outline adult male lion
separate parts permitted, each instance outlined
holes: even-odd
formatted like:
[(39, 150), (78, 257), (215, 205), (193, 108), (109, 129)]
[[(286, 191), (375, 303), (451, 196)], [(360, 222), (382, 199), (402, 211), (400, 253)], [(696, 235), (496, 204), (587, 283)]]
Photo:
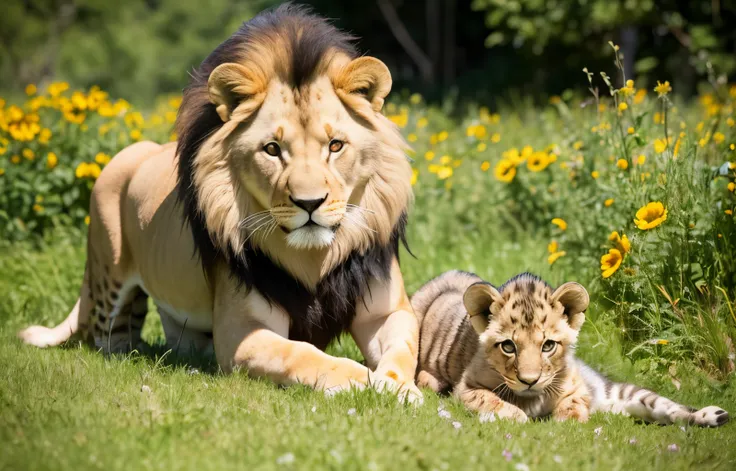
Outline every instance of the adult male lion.
[[(403, 386), (414, 400), (422, 397), (414, 385), (418, 338), (417, 323), (406, 294), (398, 263), (398, 246), (404, 235), (405, 213), (411, 198), (410, 167), (404, 154), (405, 144), (395, 128), (379, 111), (391, 87), (391, 76), (385, 65), (373, 57), (358, 57), (349, 36), (302, 8), (287, 6), (256, 16), (210, 54), (191, 78), (177, 120), (178, 144), (137, 143), (121, 151), (99, 176), (91, 200), (87, 266), (79, 300), (65, 321), (53, 329), (33, 325), (19, 334), (25, 342), (41, 347), (57, 345), (78, 332), (104, 351), (125, 351), (138, 343), (149, 295), (160, 312), (168, 344), (183, 349), (204, 347), (214, 340), (215, 355), (222, 370), (229, 372), (240, 367), (281, 384), (303, 383), (330, 392), (371, 382)], [(349, 359), (332, 357), (321, 351), (342, 331), (350, 331), (363, 354), (369, 368)]]

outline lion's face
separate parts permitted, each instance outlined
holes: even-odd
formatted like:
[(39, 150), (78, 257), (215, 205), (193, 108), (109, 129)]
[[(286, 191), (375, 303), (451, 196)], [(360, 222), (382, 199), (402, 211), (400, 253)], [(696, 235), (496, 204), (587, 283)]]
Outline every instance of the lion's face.
[(260, 216), (252, 216), (244, 223), (251, 233), (270, 230), (282, 230), (290, 246), (297, 248), (317, 248), (330, 245), (339, 226), (344, 222), (365, 225), (359, 203), (361, 190), (375, 171), (375, 153), (381, 146), (380, 139), (348, 111), (337, 95), (328, 77), (322, 77), (303, 89), (296, 90), (276, 79), (268, 85), (264, 101), (247, 126), (241, 126), (232, 134), (229, 161), (235, 175), (261, 208)]
[(522, 277), (506, 285), (500, 293), (489, 284), (483, 283), (472, 285), (465, 294), (465, 303), (474, 326), (481, 335), (481, 342), (486, 361), (491, 368), (503, 377), (505, 384), (514, 394), (524, 397), (535, 397), (554, 389), (561, 380), (569, 358), (567, 354), (577, 341), (578, 332), (584, 320), (584, 312), (588, 304), (588, 295), (584, 288), (576, 283), (566, 283), (553, 292), (550, 287), (540, 280), (532, 277)]

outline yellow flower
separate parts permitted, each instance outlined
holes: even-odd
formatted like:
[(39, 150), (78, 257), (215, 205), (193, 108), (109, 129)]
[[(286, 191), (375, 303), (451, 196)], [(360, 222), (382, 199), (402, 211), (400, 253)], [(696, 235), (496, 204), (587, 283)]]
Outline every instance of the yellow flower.
[(494, 171), (495, 177), (498, 180), (505, 183), (510, 183), (514, 178), (516, 174), (516, 170), (515, 166), (513, 162), (507, 159), (501, 159), (495, 167)]
[(675, 144), (673, 152), (673, 158), (677, 158), (679, 151), (682, 139), (683, 138), (678, 138)]
[(668, 345), (669, 343), (669, 341), (665, 339), (658, 339), (654, 342), (659, 345)]
[(428, 119), (424, 117), (423, 117), (419, 119), (418, 120), (416, 126), (421, 129), (422, 128), (426, 127), (428, 124)]
[(620, 89), (619, 90), (619, 94), (620, 94), (625, 97), (627, 97), (635, 93), (634, 85), (634, 81), (632, 80), (627, 80), (625, 86)]
[(628, 106), (626, 102), (621, 102), (620, 104), (619, 102), (618, 108), (619, 112), (622, 112), (628, 109)]
[(75, 172), (75, 176), (79, 179), (89, 177), (93, 179), (97, 179), (101, 172), (100, 166), (96, 163), (88, 163), (82, 162), (76, 167)]
[(111, 157), (107, 154), (101, 152), (97, 154), (96, 153), (95, 160), (96, 162), (101, 165), (105, 165), (109, 163), (111, 159)]
[(627, 132), (629, 135), (633, 135), (635, 132), (635, 131), (634, 127), (628, 127)]
[(658, 97), (660, 97), (660, 98), (665, 96), (672, 91), (669, 81), (665, 81), (664, 83), (660, 83), (660, 81), (657, 81), (657, 85), (654, 89), (655, 92), (658, 93)]
[(42, 205), (38, 204), (34, 204), (32, 208), (35, 211), (33, 212), (41, 213), (44, 209)]
[(449, 164), (452, 160), (452, 157), (448, 155), (444, 155), (440, 157), (440, 164), (445, 165)]
[(736, 183), (732, 182), (729, 182), (727, 186), (728, 190), (732, 192), (734, 192), (736, 189)]
[(453, 175), (453, 168), (449, 166), (442, 166), (437, 173), (437, 175), (438, 179), (443, 180), (447, 179)]
[(566, 255), (566, 251), (559, 251), (554, 253), (553, 253), (548, 256), (548, 263), (551, 265), (555, 263), (558, 259)]
[(19, 156), (17, 155), (13, 155), (10, 160), (14, 164), (19, 164), (21, 160)]
[(422, 97), (419, 93), (415, 93), (411, 95), (409, 100), (411, 104), (417, 105), (418, 104), (422, 101)]
[(417, 135), (413, 133), (410, 133), (407, 138), (408, 141), (414, 143), (412, 142), (416, 142), (418, 139)]
[(614, 204), (615, 200), (613, 198), (609, 198), (604, 201), (604, 205), (607, 207), (609, 207)]
[(483, 152), (487, 149), (487, 145), (485, 142), (481, 142), (476, 146), (476, 150), (479, 152)]
[(557, 241), (553, 240), (548, 244), (548, 252), (550, 253), (554, 253), (558, 251), (559, 247), (559, 245)]
[(617, 249), (609, 249), (609, 252), (601, 257), (600, 261), (601, 265), (602, 277), (607, 278), (613, 275), (619, 268), (622, 262), (623, 258), (621, 252)]
[(22, 151), (22, 153), (23, 157), (30, 161), (33, 161), (35, 158), (35, 154), (32, 150), (28, 148), (24, 148)]
[(35, 95), (37, 92), (37, 88), (35, 84), (29, 84), (25, 87), (25, 91), (26, 95), (31, 96)]
[(646, 156), (643, 154), (642, 154), (638, 156), (636, 161), (639, 166), (643, 165), (644, 164), (646, 160)]
[(490, 166), (490, 162), (488, 161), (484, 161), (481, 165), (481, 170), (485, 172), (489, 170)]
[(53, 152), (49, 152), (47, 156), (47, 162), (46, 164), (48, 169), (52, 169), (56, 167), (58, 163), (58, 159), (57, 155)]
[(591, 175), (593, 179), (598, 179), (600, 175), (601, 174), (597, 171), (593, 171), (592, 170)]
[(554, 95), (549, 98), (549, 104), (554, 105), (560, 104), (562, 101), (560, 97), (556, 95)]
[(613, 231), (608, 237), (609, 241), (613, 242), (617, 249), (624, 254), (630, 252), (631, 245), (629, 240), (626, 235), (620, 236), (617, 231)]
[(400, 114), (390, 115), (389, 114), (388, 119), (398, 126), (399, 128), (403, 128), (407, 125), (408, 121), (408, 114), (402, 114), (404, 113)]
[(628, 167), (628, 161), (624, 159), (620, 158), (622, 159), (618, 159), (616, 165), (619, 169), (626, 170)]
[(527, 160), (527, 167), (530, 171), (534, 172), (538, 172), (544, 170), (551, 163), (546, 152), (534, 152)]
[(642, 103), (646, 97), (647, 91), (644, 89), (638, 89), (634, 97), (634, 104), (638, 104), (637, 105)]
[(65, 82), (57, 82), (50, 84), (47, 90), (49, 94), (53, 97), (58, 97), (65, 91), (69, 89), (69, 84)]
[(41, 144), (48, 144), (52, 135), (51, 130), (47, 128), (43, 128), (40, 133), (38, 139)]
[(647, 230), (658, 226), (666, 220), (668, 211), (664, 207), (661, 202), (651, 202), (639, 209), (636, 214), (636, 218), (634, 221), (638, 228), (642, 230)]
[(583, 142), (581, 141), (575, 141), (572, 146), (574, 150), (580, 150), (583, 146)]
[(424, 154), (424, 158), (428, 161), (432, 161), (435, 157), (435, 153), (432, 151), (428, 151)]
[(4, 168), (0, 168), (0, 176), (4, 175), (5, 174), (5, 170)]
[(90, 217), (91, 216), (87, 215), (84, 220), (85, 224), (88, 225), (90, 224)]
[(721, 144), (725, 139), (725, 135), (720, 132), (715, 132), (717, 133), (713, 134), (713, 141), (717, 144)]
[(130, 136), (132, 140), (138, 141), (142, 138), (142, 134), (140, 130), (138, 129), (134, 129), (130, 131)]
[(551, 221), (552, 224), (558, 226), (561, 230), (565, 231), (566, 230), (568, 226), (566, 221), (560, 218), (553, 218)]
[(414, 186), (418, 180), (419, 172), (417, 169), (412, 169), (411, 185)]
[(726, 211), (725, 209), (725, 214), (729, 215), (733, 215), (733, 211), (731, 209), (727, 209)]
[(496, 132), (491, 137), (491, 142), (494, 143), (499, 143), (501, 140), (501, 134)]
[(732, 119), (734, 118), (729, 117), (728, 119), (727, 117), (726, 124), (730, 127), (734, 127), (736, 124), (736, 120)]
[(656, 139), (654, 142), (654, 149), (656, 153), (663, 153), (667, 148), (667, 141), (664, 139)]
[(438, 142), (442, 142), (446, 140), (449, 136), (449, 133), (446, 131), (441, 131), (437, 136), (437, 140)]

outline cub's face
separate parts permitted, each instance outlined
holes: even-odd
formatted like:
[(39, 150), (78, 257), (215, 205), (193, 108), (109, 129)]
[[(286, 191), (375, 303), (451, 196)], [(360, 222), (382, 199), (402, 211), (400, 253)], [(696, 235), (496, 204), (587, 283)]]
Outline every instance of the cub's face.
[(261, 207), (269, 211), (272, 218), (252, 218), (248, 228), (252, 231), (270, 223), (284, 233), (288, 244), (297, 248), (314, 248), (326, 246), (332, 242), (335, 232), (343, 222), (361, 225), (360, 191), (374, 171), (372, 164), (376, 159), (374, 155), (381, 147), (380, 139), (355, 119), (337, 96), (329, 79), (323, 77), (299, 92), (278, 81), (274, 81), (269, 85), (265, 100), (249, 126), (233, 137), (230, 161), (236, 176)]
[(500, 292), (488, 283), (479, 283), (470, 287), (465, 294), (465, 304), (474, 327), (481, 337), (481, 343), (488, 366), (502, 376), (506, 386), (516, 395), (524, 397), (534, 397), (554, 390), (563, 379), (569, 357), (567, 354), (576, 342), (579, 330), (584, 320), (584, 313), (589, 301), (588, 294), (582, 286), (576, 283), (567, 283), (554, 291), (543, 281), (533, 276), (523, 275), (506, 284)]

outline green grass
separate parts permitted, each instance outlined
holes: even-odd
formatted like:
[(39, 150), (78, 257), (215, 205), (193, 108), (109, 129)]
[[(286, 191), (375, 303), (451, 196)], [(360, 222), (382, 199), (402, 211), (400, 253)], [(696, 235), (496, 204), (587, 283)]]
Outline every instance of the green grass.
[[(689, 469), (696, 466), (725, 469), (736, 468), (736, 434), (732, 423), (718, 429), (664, 427), (642, 424), (622, 416), (594, 415), (588, 424), (542, 421), (522, 425), (504, 422), (482, 424), (456, 401), (425, 391), (425, 406), (416, 409), (398, 404), (395, 398), (368, 391), (328, 398), (302, 387), (285, 389), (240, 375), (226, 376), (202, 365), (204, 359), (179, 359), (155, 346), (149, 353), (110, 358), (78, 346), (41, 351), (22, 345), (14, 336), (18, 329), (34, 321), (49, 325), (62, 319), (73, 304), (83, 271), (85, 239), (76, 233), (55, 232), (54, 241), (37, 248), (16, 244), (0, 248), (0, 414), (0, 469), (371, 469), (514, 469), (522, 463), (533, 469)], [(510, 241), (501, 238), (493, 243), (493, 251), (471, 234), (464, 234), (452, 251), (444, 250), (429, 237), (422, 223), (410, 235), (417, 258), (402, 257), (407, 284), (412, 291), (431, 276), (447, 268), (475, 269), (496, 283), (525, 268), (548, 274), (543, 260), (544, 244), (534, 240)], [(632, 365), (621, 357), (616, 333), (604, 314), (592, 308), (580, 344), (579, 355), (617, 379), (635, 381), (693, 406), (715, 404), (736, 413), (736, 383), (716, 384), (683, 361), (672, 374), (682, 383), (679, 392), (665, 376), (642, 374), (642, 364)], [(150, 315), (144, 336), (154, 345), (160, 343), (161, 330)], [(332, 350), (358, 358), (356, 347), (348, 340)], [(453, 415), (450, 421), (437, 416), (440, 403)], [(504, 449), (512, 453), (511, 461), (504, 460)], [(672, 443), (680, 447), (678, 452), (667, 451)]]

